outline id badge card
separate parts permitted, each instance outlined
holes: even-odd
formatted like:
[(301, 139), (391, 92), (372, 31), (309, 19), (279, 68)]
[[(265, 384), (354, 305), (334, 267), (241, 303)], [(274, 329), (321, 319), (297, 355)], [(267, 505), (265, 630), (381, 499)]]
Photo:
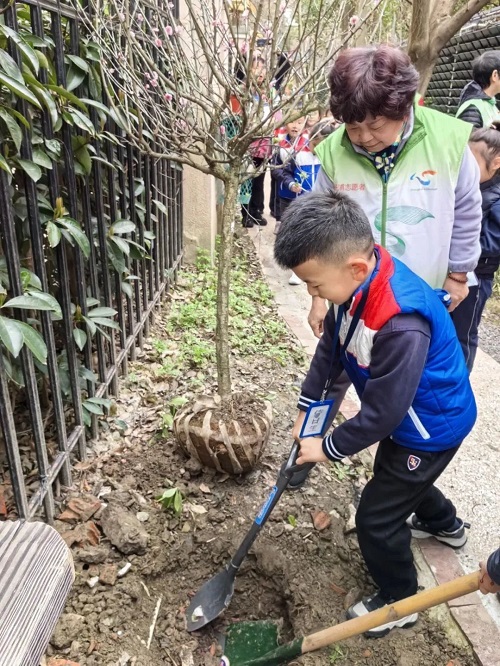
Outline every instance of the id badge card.
[(332, 399), (311, 403), (308, 408), (300, 433), (300, 438), (322, 436), (330, 413), (333, 406), (334, 400)]

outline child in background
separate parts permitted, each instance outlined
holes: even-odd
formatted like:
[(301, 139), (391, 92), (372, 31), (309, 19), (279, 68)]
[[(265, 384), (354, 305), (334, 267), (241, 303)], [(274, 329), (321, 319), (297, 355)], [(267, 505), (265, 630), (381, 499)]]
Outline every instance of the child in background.
[(481, 254), (475, 273), (478, 282), (477, 286), (469, 287), (469, 293), (457, 310), (467, 328), (464, 332), (463, 339), (467, 341), (467, 346), (463, 349), (469, 371), (472, 371), (479, 341), (478, 331), (485, 305), (492, 293), (494, 276), (500, 265), (500, 123), (496, 123), (490, 128), (474, 129), (468, 144), (478, 163), (480, 170), (480, 186), (482, 197), (482, 206), (483, 214), (480, 238)]
[[(320, 121), (311, 128), (309, 135), (299, 133), (303, 119), (286, 125), (287, 135), (279, 144), (279, 150), (274, 159), (273, 164), (278, 165), (283, 164), (282, 168), (272, 169), (271, 176), (276, 182), (276, 190), (281, 221), (281, 216), (293, 200), (305, 192), (312, 191), (320, 166), (319, 159), (314, 155), (314, 150), (321, 141), (334, 131), (334, 125), (328, 121)], [(299, 285), (302, 281), (293, 272), (288, 281), (290, 285)], [(281, 222), (277, 220), (274, 233), (278, 233)]]

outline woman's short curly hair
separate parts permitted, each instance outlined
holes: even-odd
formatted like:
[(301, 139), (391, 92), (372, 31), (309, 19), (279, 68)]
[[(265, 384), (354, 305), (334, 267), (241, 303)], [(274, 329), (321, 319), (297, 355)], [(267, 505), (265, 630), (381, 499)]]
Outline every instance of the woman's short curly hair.
[(330, 105), (333, 116), (347, 123), (362, 122), (367, 115), (382, 116), (395, 120), (401, 120), (407, 115), (414, 100), (419, 80), (419, 76), (408, 55), (400, 49), (387, 45), (350, 48), (340, 53), (328, 77), (331, 92)]

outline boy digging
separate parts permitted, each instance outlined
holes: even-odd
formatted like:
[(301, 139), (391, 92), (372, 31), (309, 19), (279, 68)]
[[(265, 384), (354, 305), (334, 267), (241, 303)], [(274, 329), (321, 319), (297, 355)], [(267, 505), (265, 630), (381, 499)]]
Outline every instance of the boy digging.
[[(293, 435), (299, 440), (308, 407), (324, 399), (330, 386), (345, 368), (362, 402), (359, 414), (338, 426), (329, 436), (301, 438), (298, 463), (339, 461), (379, 441), (373, 476), (364, 489), (356, 515), (357, 536), (366, 565), (379, 591), (348, 608), (348, 617), (354, 618), (417, 592), (417, 577), (410, 545), (411, 535), (428, 537), (430, 532), (441, 541), (457, 547), (465, 543), (464, 523), (456, 517), (455, 507), (433, 484), (450, 462), (476, 420), (476, 407), (463, 356), (450, 316), (439, 295), (403, 264), (374, 242), (368, 219), (356, 203), (342, 194), (313, 192), (291, 203), (275, 243), (275, 258), (281, 266), (292, 270), (307, 284), (309, 293), (331, 301), (336, 307), (331, 308), (325, 320), (324, 330), (302, 388)], [(393, 628), (413, 626), (419, 616), (415, 614), (368, 632), (373, 637), (383, 636)]]

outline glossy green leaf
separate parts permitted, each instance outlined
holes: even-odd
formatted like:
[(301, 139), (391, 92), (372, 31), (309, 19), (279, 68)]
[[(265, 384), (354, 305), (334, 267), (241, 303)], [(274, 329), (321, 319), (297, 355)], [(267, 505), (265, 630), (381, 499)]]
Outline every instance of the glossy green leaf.
[(36, 182), (42, 177), (42, 171), (38, 165), (31, 161), (22, 159), (17, 159), (16, 162), (30, 178)]
[(48, 294), (44, 294), (43, 297), (40, 295), (32, 292), (29, 294), (24, 294), (24, 295), (12, 298), (5, 303), (2, 307), (31, 310), (41, 310), (57, 312), (60, 308), (59, 304), (56, 301), (57, 307), (49, 302), (48, 303), (45, 297), (51, 296)]
[(128, 298), (132, 299), (133, 297), (133, 288), (131, 284), (127, 282), (122, 282), (121, 285), (121, 290)]
[(45, 364), (47, 360), (47, 347), (43, 338), (39, 332), (29, 325), (23, 322), (17, 321), (16, 323), (22, 333), (25, 344), (30, 350), (35, 358), (41, 363)]
[(84, 80), (86, 76), (86, 72), (77, 67), (73, 64), (71, 64), (68, 71), (66, 79), (66, 90), (71, 92), (76, 89)]
[(89, 118), (80, 111), (73, 109), (69, 112), (75, 125), (76, 125), (85, 132), (89, 132), (91, 135), (95, 135), (95, 128), (93, 124)]
[(83, 407), (88, 411), (93, 414), (100, 415), (104, 415), (104, 412), (102, 407), (93, 403), (89, 402), (89, 400), (85, 400), (83, 403)]
[(18, 326), (18, 322), (6, 317), (0, 316), (0, 340), (9, 352), (16, 358), (19, 354), (24, 342), (23, 334)]
[(22, 130), (14, 119), (7, 111), (5, 108), (0, 108), (0, 117), (5, 125), (10, 136), (16, 147), (17, 151), (19, 151), (22, 143), (23, 135)]
[(0, 168), (7, 172), (7, 173), (12, 174), (11, 168), (10, 167), (4, 157), (0, 153)]
[(89, 330), (91, 337), (94, 337), (97, 331), (97, 327), (91, 319), (87, 317), (83, 317), (84, 320)]
[(38, 149), (33, 150), (33, 161), (38, 165), (47, 169), (52, 169), (53, 167), (52, 161), (46, 153), (42, 149), (36, 148)]
[(131, 255), (130, 254), (130, 246), (128, 241), (116, 236), (113, 236), (110, 240), (111, 242), (115, 244), (119, 251), (120, 252), (127, 256)]
[(87, 62), (79, 56), (69, 54), (65, 56), (65, 60), (69, 62), (73, 65), (78, 69), (79, 69), (86, 74), (89, 70), (89, 66)]
[(55, 139), (45, 139), (44, 142), (47, 149), (57, 155), (61, 154), (60, 153), (60, 146), (61, 148), (59, 141)]
[(92, 317), (92, 319), (97, 325), (102, 326), (106, 328), (110, 328), (114, 329), (119, 330), (120, 328), (118, 323), (110, 319), (103, 318), (97, 317)]
[(109, 108), (107, 107), (102, 103), (95, 100), (90, 99), (86, 98), (81, 98), (81, 102), (83, 102), (86, 106), (90, 106), (98, 109), (102, 111), (107, 114), (109, 114)]
[(7, 87), (7, 88), (17, 96), (29, 102), (34, 106), (38, 108), (42, 108), (36, 96), (23, 84), (9, 76), (4, 74), (0, 74), (0, 83)]
[(18, 66), (12, 57), (4, 50), (0, 50), (0, 68), (9, 76), (13, 79), (24, 85), (24, 81), (22, 73)]
[(107, 307), (99, 307), (95, 308), (88, 312), (88, 316), (92, 318), (97, 317), (113, 317), (118, 313), (115, 309)]
[(110, 409), (113, 403), (113, 400), (106, 398), (90, 397), (84, 402), (89, 403), (90, 403), (102, 406), (108, 410)]
[(42, 52), (38, 50), (34, 50), (34, 52), (38, 60), (40, 67), (47, 70), (49, 69), (49, 62), (45, 54)]
[(9, 114), (10, 114), (23, 125), (28, 129), (30, 128), (30, 124), (29, 122), (21, 113), (14, 109), (10, 108), (9, 108), (5, 110), (7, 110)]
[(85, 257), (88, 258), (90, 254), (90, 243), (87, 237), (80, 227), (77, 221), (71, 218), (59, 218), (56, 222), (58, 226), (63, 228), (66, 233), (63, 233), (68, 240), (68, 235), (77, 243)]
[(112, 224), (111, 229), (111, 234), (121, 234), (135, 232), (136, 230), (136, 225), (132, 221), (128, 220), (118, 220)]
[(75, 95), (66, 89), (64, 87), (52, 84), (47, 84), (46, 88), (57, 93), (57, 94), (71, 102), (74, 105), (78, 107), (86, 113), (88, 113), (88, 110), (85, 104)]
[(48, 293), (44, 292), (38, 292), (28, 291), (27, 295), (33, 296), (39, 299), (47, 304), (51, 310), (57, 314), (62, 314), (61, 308), (59, 302), (55, 298), (55, 297)]
[[(50, 93), (35, 77), (28, 73), (24, 73), (25, 81), (30, 85), (30, 90), (38, 100), (41, 106), (39, 107), (45, 106), (49, 113), (54, 129), (59, 118), (59, 115), (55, 101), (53, 97)], [(49, 88), (48, 84), (46, 87)]]
[(81, 352), (85, 346), (87, 342), (87, 334), (84, 330), (77, 328), (76, 327), (73, 331), (73, 336), (76, 344), (78, 348), (79, 348)]
[(58, 226), (54, 222), (50, 221), (47, 223), (46, 230), (48, 239), (50, 247), (54, 248), (60, 243), (62, 234)]
[(75, 158), (81, 166), (84, 172), (84, 175), (89, 175), (92, 170), (92, 160), (88, 148), (85, 146), (81, 148), (74, 154)]
[(39, 61), (33, 49), (18, 32), (4, 25), (0, 25), (0, 31), (4, 34), (12, 39), (12, 40), (17, 46), (21, 52), (23, 59), (31, 68), (35, 74), (38, 74), (39, 68)]

